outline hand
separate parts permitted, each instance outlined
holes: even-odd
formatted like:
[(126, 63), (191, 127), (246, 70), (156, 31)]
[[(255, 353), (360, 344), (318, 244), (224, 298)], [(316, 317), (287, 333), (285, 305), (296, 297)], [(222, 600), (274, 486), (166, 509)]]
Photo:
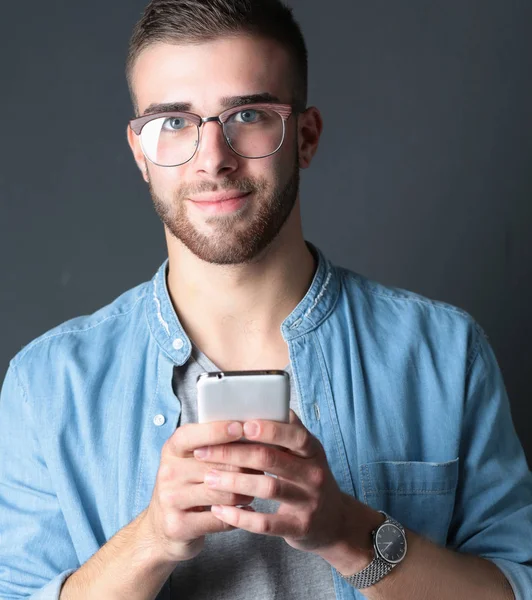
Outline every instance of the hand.
[[(247, 439), (261, 444), (239, 443), (220, 446), (211, 446), (194, 451), (194, 456), (200, 460), (247, 468), (274, 474), (276, 478), (263, 474), (250, 474), (213, 470), (206, 473), (205, 480), (211, 489), (278, 501), (280, 505), (275, 514), (254, 513), (232, 506), (213, 506), (212, 511), (222, 522), (251, 532), (282, 537), (293, 548), (327, 556), (332, 550), (353, 541), (366, 555), (372, 542), (367, 522), (355, 523), (359, 516), (365, 517), (364, 509), (356, 512), (357, 506), (369, 508), (340, 490), (328, 466), (325, 453), (320, 443), (303, 425), (294, 412), (290, 411), (290, 424), (261, 420), (244, 423), (244, 434)], [(348, 536), (359, 536), (361, 541), (348, 540)]]
[(177, 562), (191, 559), (203, 549), (205, 534), (233, 530), (234, 526), (219, 520), (210, 511), (211, 504), (246, 505), (253, 501), (253, 497), (237, 493), (215, 490), (204, 484), (205, 475), (212, 468), (234, 472), (253, 472), (239, 467), (208, 462), (200, 463), (193, 456), (193, 451), (197, 448), (208, 444), (215, 448), (217, 444), (225, 444), (240, 439), (243, 434), (242, 423), (217, 422), (202, 424), (188, 424), (181, 427), (165, 442), (161, 454), (161, 459), (151, 500), (143, 518), (143, 533), (162, 553), (162, 561)]

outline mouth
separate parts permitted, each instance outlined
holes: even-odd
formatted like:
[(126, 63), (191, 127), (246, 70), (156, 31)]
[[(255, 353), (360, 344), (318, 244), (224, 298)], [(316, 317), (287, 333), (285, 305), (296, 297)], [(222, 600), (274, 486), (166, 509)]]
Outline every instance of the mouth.
[(251, 192), (228, 191), (230, 192), (205, 194), (197, 196), (193, 198), (188, 199), (195, 207), (203, 212), (210, 214), (220, 214), (234, 212), (240, 209), (246, 205), (251, 194)]

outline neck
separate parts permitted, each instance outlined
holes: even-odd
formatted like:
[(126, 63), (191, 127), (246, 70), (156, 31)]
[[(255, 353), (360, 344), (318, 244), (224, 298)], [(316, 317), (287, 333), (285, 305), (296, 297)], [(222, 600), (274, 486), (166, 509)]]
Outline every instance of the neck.
[[(204, 262), (194, 255), (179, 241), (166, 232), (169, 254), (168, 288), (174, 306), (184, 328), (193, 342), (221, 368), (254, 368), (260, 364), (264, 367), (285, 367), (288, 355), (280, 333), (280, 326), (301, 300), (309, 288), (315, 268), (314, 259), (304, 240), (301, 229), (298, 206), (294, 210), (277, 237), (264, 252), (251, 263), (235, 265), (217, 265)], [(268, 364), (260, 363), (268, 358)], [(234, 359), (226, 359), (230, 354)]]

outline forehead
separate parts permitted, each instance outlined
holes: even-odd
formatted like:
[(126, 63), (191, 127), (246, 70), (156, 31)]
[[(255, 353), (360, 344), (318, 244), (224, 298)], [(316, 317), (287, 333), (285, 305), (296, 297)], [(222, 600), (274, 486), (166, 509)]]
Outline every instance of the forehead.
[(144, 49), (136, 61), (132, 73), (132, 82), (140, 114), (151, 103), (190, 102), (193, 110), (203, 113), (219, 109), (219, 98), (268, 92), (284, 102), (292, 102), (290, 59), (286, 50), (274, 40), (247, 37), (243, 35), (218, 39), (204, 43), (179, 45), (166, 43), (156, 43)]

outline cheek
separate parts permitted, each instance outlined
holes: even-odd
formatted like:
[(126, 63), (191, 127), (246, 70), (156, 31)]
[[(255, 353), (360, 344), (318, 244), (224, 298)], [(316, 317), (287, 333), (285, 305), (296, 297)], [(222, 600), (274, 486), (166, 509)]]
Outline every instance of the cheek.
[(293, 172), (294, 166), (297, 159), (297, 148), (294, 139), (290, 138), (285, 140), (282, 147), (274, 154), (268, 157), (249, 162), (256, 162), (256, 172), (260, 172), (266, 179), (281, 182), (286, 180), (287, 176)]
[(182, 172), (182, 168), (178, 167), (167, 168), (159, 167), (152, 167), (148, 169), (149, 181), (152, 188), (158, 196), (166, 197), (169, 195), (173, 195), (183, 184), (185, 180)]
[(290, 140), (290, 144), (283, 145), (282, 149), (275, 155), (270, 158), (274, 159), (271, 169), (276, 175), (276, 181), (281, 184), (286, 183), (289, 178), (291, 178), (298, 162), (298, 153), (297, 148), (293, 144), (293, 140)]

